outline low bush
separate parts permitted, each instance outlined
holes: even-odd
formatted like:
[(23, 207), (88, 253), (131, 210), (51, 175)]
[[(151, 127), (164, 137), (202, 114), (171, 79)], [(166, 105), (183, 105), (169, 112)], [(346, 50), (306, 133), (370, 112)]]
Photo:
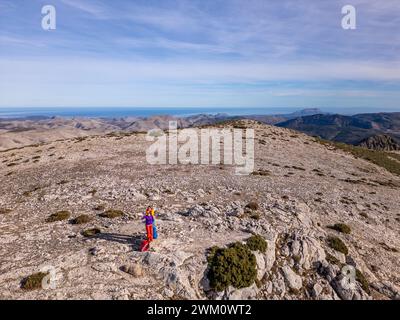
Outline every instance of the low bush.
[(104, 218), (108, 218), (111, 219), (120, 217), (124, 215), (123, 211), (119, 210), (118, 210), (110, 209), (112, 210), (107, 210), (107, 211), (99, 215)]
[(40, 272), (28, 276), (21, 281), (21, 288), (25, 290), (33, 290), (42, 289), (42, 282), (44, 278), (49, 274), (47, 273)]
[(247, 239), (246, 243), (250, 250), (253, 251), (259, 251), (263, 253), (267, 250), (268, 244), (264, 238), (262, 236), (258, 235), (254, 235)]
[(59, 211), (49, 216), (46, 220), (46, 222), (51, 223), (53, 222), (67, 220), (70, 216), (71, 215), (69, 211)]
[(328, 245), (333, 249), (346, 255), (348, 254), (348, 249), (344, 242), (339, 238), (337, 237), (329, 237), (328, 240)]
[(209, 277), (211, 287), (217, 291), (222, 291), (230, 286), (238, 289), (247, 287), (253, 284), (256, 279), (257, 273), (257, 269), (256, 258), (247, 245), (237, 242), (225, 248), (219, 248), (213, 247), (208, 257), (209, 269), (207, 276)]
[(342, 223), (338, 223), (332, 226), (329, 226), (329, 228), (345, 234), (350, 234), (351, 232), (351, 228), (347, 225)]
[(340, 266), (341, 264), (341, 263), (337, 258), (332, 255), (328, 253), (326, 253), (326, 261), (330, 263), (331, 264)]
[(366, 293), (370, 294), (370, 288), (368, 280), (366, 278), (362, 272), (358, 269), (356, 269), (356, 282), (357, 280), (360, 284), (362, 288)]
[(101, 230), (97, 228), (92, 228), (90, 229), (89, 229), (82, 231), (82, 235), (85, 237), (92, 237), (101, 233)]

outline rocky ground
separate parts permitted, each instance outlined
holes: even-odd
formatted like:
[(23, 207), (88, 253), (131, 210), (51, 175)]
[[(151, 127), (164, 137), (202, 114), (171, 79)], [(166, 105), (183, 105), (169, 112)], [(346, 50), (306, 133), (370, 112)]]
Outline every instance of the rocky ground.
[[(300, 299), (400, 299), (400, 178), (373, 164), (317, 142), (314, 138), (285, 129), (247, 122), (256, 130), (255, 175), (236, 176), (234, 167), (221, 165), (182, 165), (154, 166), (146, 163), (145, 150), (148, 145), (143, 134), (110, 135), (64, 140), (0, 153), (0, 299)], [(236, 241), (246, 240), (254, 232), (267, 239), (269, 249), (264, 253), (256, 252), (258, 281), (250, 287), (238, 290), (230, 288), (224, 292), (212, 292), (207, 276), (207, 249), (216, 245), (222, 247)], [(159, 239), (154, 242), (150, 252), (140, 253), (137, 247), (144, 236), (144, 226), (140, 219), (143, 211), (150, 203), (156, 208)], [(55, 288), (27, 290), (21, 288), (21, 280), (47, 266), (55, 270)], [(48, 216), (62, 210), (68, 210), (73, 218), (86, 213), (92, 220), (85, 224), (75, 225), (68, 220), (46, 223)], [(350, 289), (343, 286), (341, 269), (344, 265), (355, 266), (362, 275)], [(332, 236), (340, 238), (348, 248), (347, 255), (332, 249), (327, 239)], [(107, 209), (122, 210), (125, 215), (112, 219), (101, 217), (101, 213)], [(349, 235), (327, 227), (342, 222), (352, 228)], [(82, 230), (98, 227), (102, 233), (90, 238), (83, 237)], [(250, 216), (244, 212), (248, 202), (255, 202), (258, 206)]]

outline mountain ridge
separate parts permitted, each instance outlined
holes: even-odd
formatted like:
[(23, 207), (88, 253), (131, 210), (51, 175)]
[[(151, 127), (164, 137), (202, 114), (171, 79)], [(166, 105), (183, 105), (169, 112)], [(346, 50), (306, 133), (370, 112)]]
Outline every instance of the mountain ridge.
[[(146, 160), (145, 153), (150, 144), (143, 134), (132, 132), (67, 139), (0, 153), (0, 173), (3, 182), (0, 186), (0, 241), (3, 245), (0, 251), (0, 295), (6, 299), (265, 299), (363, 300), (400, 298), (399, 266), (398, 262), (400, 245), (398, 207), (400, 178), (381, 167), (312, 137), (288, 129), (271, 126), (252, 121), (241, 120), (218, 124), (217, 128), (245, 127), (255, 129), (255, 172), (248, 176), (236, 176), (234, 166), (221, 164), (211, 165), (151, 165)], [(253, 249), (256, 280), (240, 290), (231, 286), (223, 291), (212, 289), (208, 273), (210, 252), (214, 247), (227, 248), (232, 243), (245, 243), (255, 233), (268, 243), (264, 251)], [(139, 246), (145, 235), (141, 212), (150, 204), (155, 207), (159, 238), (151, 244), (152, 251), (140, 253)], [(20, 285), (23, 279), (40, 271), (43, 266), (51, 267), (56, 275), (55, 290), (23, 290)], [(346, 264), (358, 269), (353, 287), (344, 286), (342, 279), (342, 266)], [(65, 220), (49, 222), (49, 217), (61, 211), (70, 216)], [(113, 219), (103, 216), (107, 210), (119, 210), (123, 215)], [(88, 219), (82, 224), (71, 223), (84, 214)], [(99, 231), (90, 238), (84, 235), (93, 228)]]
[(349, 116), (336, 114), (330, 115), (313, 115), (292, 119), (276, 124), (277, 126), (291, 129), (303, 132), (312, 136), (318, 136), (324, 139), (356, 145), (369, 137), (384, 134), (390, 136), (396, 141), (400, 141), (400, 112), (394, 113), (382, 113), (360, 114)]

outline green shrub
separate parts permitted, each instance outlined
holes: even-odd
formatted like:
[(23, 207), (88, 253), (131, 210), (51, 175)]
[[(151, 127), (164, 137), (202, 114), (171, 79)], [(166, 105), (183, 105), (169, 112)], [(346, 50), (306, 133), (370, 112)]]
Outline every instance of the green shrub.
[(101, 230), (97, 228), (91, 228), (93, 229), (89, 229), (82, 231), (82, 235), (85, 237), (92, 237), (96, 235), (101, 233)]
[(258, 235), (254, 235), (247, 239), (246, 243), (250, 250), (253, 251), (257, 251), (257, 250), (263, 253), (267, 250), (268, 244), (264, 238), (262, 236)]
[(350, 234), (351, 232), (351, 228), (347, 225), (342, 223), (338, 223), (332, 226), (329, 226), (329, 228), (330, 228), (337, 231), (346, 234)]
[(208, 279), (209, 277), (211, 287), (217, 291), (221, 291), (230, 286), (238, 289), (247, 287), (253, 284), (256, 279), (257, 274), (256, 263), (256, 259), (254, 255), (247, 246), (241, 243), (237, 242), (232, 244), (227, 248), (214, 248), (213, 253), (209, 258), (209, 264)]
[(42, 287), (42, 282), (44, 278), (49, 274), (47, 273), (40, 272), (38, 273), (33, 274), (29, 276), (28, 276), (22, 280), (21, 284), (21, 288), (25, 290), (34, 290), (41, 289)]
[(70, 212), (68, 211), (60, 211), (58, 212), (53, 214), (49, 216), (46, 220), (46, 222), (51, 223), (53, 222), (67, 220), (70, 216)]
[(366, 293), (370, 294), (370, 289), (368, 280), (367, 280), (362, 272), (358, 269), (356, 269), (356, 282), (357, 280), (360, 284), (362, 288)]
[(216, 253), (218, 252), (219, 248), (218, 246), (214, 246), (208, 249), (207, 259), (208, 263), (211, 263)]
[(119, 210), (115, 210), (111, 209), (113, 210), (109, 210), (99, 215), (102, 217), (111, 219), (123, 216), (124, 215), (123, 211)]
[(326, 253), (326, 261), (330, 263), (331, 264), (340, 266), (341, 264), (341, 263), (337, 258), (332, 255), (328, 253)]
[(344, 242), (339, 238), (337, 237), (329, 237), (328, 239), (328, 243), (331, 248), (346, 255), (348, 254), (348, 249)]
[(71, 224), (76, 224), (76, 225), (80, 224), (84, 224), (90, 222), (91, 220), (91, 218), (87, 215), (83, 214), (77, 217), (72, 220), (71, 219)]

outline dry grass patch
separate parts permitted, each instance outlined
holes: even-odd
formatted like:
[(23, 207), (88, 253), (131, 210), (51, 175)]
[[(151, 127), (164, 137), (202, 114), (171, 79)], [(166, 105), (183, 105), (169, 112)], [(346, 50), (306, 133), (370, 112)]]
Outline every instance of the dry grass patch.
[(124, 215), (123, 211), (119, 210), (110, 209), (112, 210), (108, 210), (101, 214), (100, 213), (100, 217), (112, 219), (120, 217)]
[(49, 223), (66, 220), (69, 219), (70, 215), (71, 215), (69, 211), (59, 211), (49, 216), (46, 220), (47, 223)]

